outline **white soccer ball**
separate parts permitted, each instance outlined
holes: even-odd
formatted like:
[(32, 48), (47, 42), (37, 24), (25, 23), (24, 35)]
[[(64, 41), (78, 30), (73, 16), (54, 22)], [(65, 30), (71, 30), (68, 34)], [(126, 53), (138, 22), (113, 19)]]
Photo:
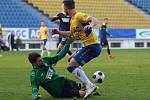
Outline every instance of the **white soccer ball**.
[(96, 71), (93, 75), (93, 80), (97, 83), (102, 83), (104, 80), (105, 76), (103, 72), (101, 71)]

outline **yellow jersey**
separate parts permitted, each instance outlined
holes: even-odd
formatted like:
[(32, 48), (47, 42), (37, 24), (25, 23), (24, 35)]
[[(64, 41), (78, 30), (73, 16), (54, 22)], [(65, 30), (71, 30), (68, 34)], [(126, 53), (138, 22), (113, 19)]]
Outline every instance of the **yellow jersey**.
[(41, 26), (40, 29), (40, 39), (48, 39), (48, 33), (47, 35), (48, 29), (46, 26)]
[(85, 27), (87, 20), (91, 17), (87, 15), (84, 13), (78, 12), (73, 16), (71, 18), (70, 25), (70, 29), (72, 34), (76, 40), (81, 40), (85, 47), (86, 46), (94, 44), (98, 44), (98, 42), (99, 44), (98, 39), (95, 32), (93, 31), (92, 30), (88, 36), (87, 34), (84, 30), (84, 25)]

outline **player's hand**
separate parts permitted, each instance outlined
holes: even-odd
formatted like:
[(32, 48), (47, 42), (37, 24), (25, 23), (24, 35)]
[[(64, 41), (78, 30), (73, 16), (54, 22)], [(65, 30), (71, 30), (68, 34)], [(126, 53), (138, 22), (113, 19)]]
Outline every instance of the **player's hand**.
[(112, 35), (110, 35), (110, 38), (112, 38)]
[(87, 36), (92, 32), (92, 26), (90, 25), (86, 25), (84, 28), (84, 30)]
[(37, 93), (33, 94), (32, 95), (32, 100), (39, 100), (42, 96), (39, 94), (35, 94)]
[(59, 34), (59, 30), (57, 29), (52, 29), (52, 34)]
[(66, 44), (71, 44), (74, 40), (73, 36), (67, 36), (66, 39)]
[(91, 25), (87, 25), (84, 27), (84, 31), (92, 30), (92, 26)]

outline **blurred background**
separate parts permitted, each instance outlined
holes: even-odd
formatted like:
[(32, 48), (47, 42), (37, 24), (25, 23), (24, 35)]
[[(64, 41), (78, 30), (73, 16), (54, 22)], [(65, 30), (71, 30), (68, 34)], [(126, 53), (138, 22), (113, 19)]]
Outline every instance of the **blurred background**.
[[(99, 19), (99, 23), (94, 29), (98, 37), (100, 27), (103, 21), (104, 17), (109, 17), (108, 31), (112, 36), (114, 38), (109, 39), (109, 44), (111, 48), (124, 49), (146, 48), (150, 48), (150, 0), (76, 0), (76, 7), (78, 11), (84, 12)], [(40, 50), (40, 41), (38, 40), (37, 39), (39, 32), (40, 21), (44, 21), (48, 27), (49, 29), (49, 41), (47, 44), (47, 48), (50, 50), (56, 50), (57, 46), (57, 40), (58, 36), (52, 36), (51, 33), (51, 29), (60, 27), (58, 22), (52, 22), (50, 21), (51, 17), (62, 11), (61, 6), (61, 4), (62, 0), (0, 0), (0, 25), (2, 32), (1, 39), (5, 42), (6, 47), (10, 44), (8, 42), (8, 38), (11, 33), (14, 35), (14, 41), (20, 45), (18, 49), (22, 51), (29, 50)], [(80, 42), (81, 41), (75, 41), (72, 45), (72, 49), (80, 48), (82, 46)]]

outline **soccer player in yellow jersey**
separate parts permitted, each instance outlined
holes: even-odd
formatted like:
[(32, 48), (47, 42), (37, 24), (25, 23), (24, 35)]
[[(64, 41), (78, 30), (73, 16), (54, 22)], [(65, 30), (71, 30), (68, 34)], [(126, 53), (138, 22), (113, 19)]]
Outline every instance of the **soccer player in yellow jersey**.
[(60, 31), (56, 29), (54, 29), (52, 30), (54, 34), (58, 34), (72, 36), (77, 40), (81, 40), (84, 45), (84, 47), (83, 47), (70, 59), (69, 64), (67, 68), (68, 71), (73, 74), (81, 81), (85, 84), (86, 88), (86, 94), (84, 97), (84, 99), (88, 98), (96, 89), (96, 85), (91, 82), (88, 78), (84, 72), (82, 68), (82, 66), (96, 57), (100, 55), (101, 49), (101, 47), (96, 36), (96, 35), (92, 29), (98, 22), (97, 18), (89, 16), (87, 14), (79, 12), (76, 11), (75, 6), (75, 2), (72, 0), (64, 0), (63, 2), (66, 13), (67, 14), (71, 17), (70, 26), (70, 30), (72, 30), (68, 32)]
[(47, 49), (46, 50), (46, 45), (48, 38), (48, 33), (47, 35), (48, 29), (47, 27), (46, 27), (44, 22), (42, 20), (40, 23), (40, 33), (38, 39), (41, 39), (41, 47), (42, 51), (41, 52), (41, 56), (43, 56), (46, 51), (48, 55), (50, 55), (50, 51), (49, 53)]

